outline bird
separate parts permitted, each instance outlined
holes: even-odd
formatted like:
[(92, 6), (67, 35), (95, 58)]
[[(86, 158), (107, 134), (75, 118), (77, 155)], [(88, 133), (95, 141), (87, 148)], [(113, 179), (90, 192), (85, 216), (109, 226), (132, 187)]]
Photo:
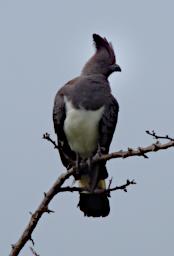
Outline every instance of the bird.
[[(106, 161), (95, 162), (93, 163), (92, 159), (97, 156), (101, 156), (108, 153), (118, 119), (119, 105), (117, 99), (112, 95), (108, 77), (114, 72), (120, 72), (121, 68), (116, 62), (116, 58), (112, 44), (106, 38), (94, 33), (92, 36), (95, 48), (95, 52), (83, 67), (80, 75), (67, 82), (64, 86), (59, 89), (54, 99), (53, 114), (53, 120), (54, 128), (57, 138), (59, 153), (62, 163), (68, 171), (76, 163), (77, 170), (74, 177), (78, 182), (80, 188), (85, 188), (87, 191), (81, 191), (78, 205), (84, 216), (91, 217), (105, 217), (109, 215), (110, 211), (109, 196), (105, 193), (94, 193), (98, 189), (106, 189), (106, 180), (108, 176), (106, 165)], [(81, 165), (81, 163), (86, 163), (86, 165)]]

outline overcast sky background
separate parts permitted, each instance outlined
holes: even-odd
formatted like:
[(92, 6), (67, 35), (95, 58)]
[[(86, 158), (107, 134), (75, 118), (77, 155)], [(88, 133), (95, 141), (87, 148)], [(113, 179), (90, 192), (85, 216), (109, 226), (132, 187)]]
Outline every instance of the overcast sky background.
[[(169, 134), (174, 137), (174, 122), (173, 118), (174, 102), (174, 17), (173, 13), (174, 5), (173, 1), (135, 1), (119, 1), (115, 0), (101, 1), (92, 1), (16, 0), (0, 0), (0, 114), (1, 120), (0, 131), (0, 167), (1, 171), (0, 186), (0, 255), (4, 256), (9, 254), (11, 244), (16, 242), (30, 219), (29, 211), (34, 211), (42, 199), (44, 191), (47, 191), (58, 176), (64, 169), (61, 164), (57, 153), (50, 144), (42, 139), (42, 134), (47, 131), (55, 138), (52, 122), (52, 109), (54, 97), (57, 91), (65, 82), (79, 74), (84, 64), (94, 51), (91, 37), (94, 32), (106, 37), (112, 42), (117, 56), (117, 61), (122, 69), (122, 73), (113, 74), (110, 79), (112, 90), (120, 105), (119, 121), (112, 145), (111, 150), (114, 151), (131, 147), (146, 146), (152, 143), (154, 139), (145, 134), (145, 129), (154, 130), (161, 135)], [(136, 180), (138, 185), (129, 187), (127, 194), (121, 191), (112, 193), (111, 203), (111, 212), (108, 218), (101, 219), (85, 218), (76, 206), (78, 202), (78, 194), (62, 194), (55, 197), (50, 206), (56, 213), (43, 216), (33, 234), (36, 250), (40, 256), (57, 255), (75, 255), (79, 256), (100, 255), (140, 256), (155, 255), (161, 256), (174, 254), (174, 225), (173, 221), (174, 213), (174, 170), (173, 163), (174, 153), (173, 148), (165, 151), (150, 154), (150, 160), (134, 157), (127, 159), (112, 160), (108, 163), (109, 175), (114, 177), (112, 185), (120, 185), (125, 182), (127, 178)], [(31, 255), (29, 242), (19, 255), (26, 256)]]

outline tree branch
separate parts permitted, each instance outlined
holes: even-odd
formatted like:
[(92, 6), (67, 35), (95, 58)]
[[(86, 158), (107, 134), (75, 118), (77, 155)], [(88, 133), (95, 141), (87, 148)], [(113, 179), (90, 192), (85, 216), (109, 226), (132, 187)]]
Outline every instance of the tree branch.
[[(146, 147), (138, 147), (137, 149), (133, 149), (129, 147), (128, 148), (126, 151), (121, 150), (119, 151), (97, 157), (93, 159), (93, 162), (104, 161), (102, 160), (107, 161), (111, 159), (118, 158), (125, 158), (135, 156), (142, 156), (147, 159), (149, 157), (145, 154), (152, 152), (155, 152), (160, 150), (164, 150), (174, 146), (174, 139), (168, 136), (169, 135), (163, 136), (158, 136), (154, 131), (150, 132), (151, 131), (146, 131), (146, 133), (156, 138), (157, 139), (166, 139), (170, 141), (162, 144), (158, 141)], [(57, 144), (53, 141), (48, 133), (43, 134), (43, 138), (49, 141), (53, 144), (56, 149), (58, 149), (58, 148)]]
[[(95, 189), (93, 193), (94, 194), (101, 194), (105, 193), (106, 194), (110, 194), (110, 192), (118, 190), (124, 190), (122, 191), (127, 192), (127, 187), (131, 185), (135, 185), (137, 183), (133, 180), (127, 180), (126, 183), (120, 186), (116, 186), (112, 188), (104, 189)], [(88, 192), (90, 191), (86, 188), (76, 187), (65, 186), (67, 187), (61, 187), (59, 190), (59, 192)]]
[[(60, 148), (58, 144), (56, 144), (56, 143), (50, 136), (50, 134), (46, 132), (47, 133), (43, 134), (42, 138), (50, 142), (54, 147), (56, 149), (60, 151), (62, 150), (61, 147)], [(70, 164), (71, 162), (71, 166), (75, 165), (75, 162), (66, 155), (65, 152), (62, 151), (62, 153), (64, 156), (69, 162)]]
[[(84, 191), (85, 189), (74, 187), (61, 187), (67, 179), (75, 173), (77, 167), (73, 167), (67, 172), (60, 175), (56, 181), (47, 193), (44, 193), (44, 197), (40, 204), (36, 210), (33, 214), (31, 212), (31, 217), (27, 226), (19, 239), (16, 243), (12, 245), (10, 256), (17, 256), (26, 243), (30, 240), (34, 242), (31, 236), (39, 220), (44, 213), (49, 213), (54, 212), (48, 208), (50, 202), (57, 193), (68, 191), (73, 192), (77, 191), (78, 192)], [(139, 147), (136, 149), (128, 148), (127, 152), (122, 150), (101, 156), (94, 159), (93, 158), (93, 162), (102, 161), (107, 161), (114, 158), (125, 158), (135, 156), (143, 156), (144, 158), (148, 158), (146, 154), (151, 152), (155, 152), (160, 150), (164, 150), (171, 147), (174, 147), (174, 140), (168, 136), (158, 136), (152, 132), (147, 134), (151, 135), (157, 139), (162, 138), (160, 139), (165, 139), (169, 140), (169, 142), (162, 144), (158, 141), (150, 146), (144, 147)], [(127, 192), (127, 186), (135, 184), (134, 180), (130, 181), (129, 180), (123, 185), (110, 188), (111, 182), (110, 183), (109, 188), (105, 190), (95, 191), (95, 193), (109, 193), (113, 191), (120, 190)], [(42, 137), (51, 142), (54, 146), (54, 147), (58, 149), (57, 143), (51, 139), (49, 134), (45, 134), (47, 135)]]
[(94, 159), (94, 162), (101, 161), (107, 161), (111, 159), (118, 158), (125, 158), (135, 156), (144, 156), (142, 157), (147, 158), (149, 157), (145, 154), (152, 152), (155, 152), (160, 150), (164, 150), (169, 148), (174, 147), (174, 140), (172, 140), (166, 143), (162, 144), (161, 143), (157, 141), (157, 142), (150, 145), (146, 147), (139, 147), (136, 149), (128, 148), (128, 150), (126, 151), (122, 151), (122, 150), (105, 155), (103, 155), (99, 158)]
[(159, 139), (166, 139), (172, 141), (174, 141), (174, 139), (168, 136), (169, 135), (161, 136), (157, 135), (155, 131), (153, 129), (151, 133), (149, 130), (146, 130), (146, 132), (147, 134), (152, 136), (156, 139), (158, 140)]
[(64, 182), (74, 173), (75, 169), (75, 167), (68, 171), (68, 172), (61, 175), (58, 178), (47, 193), (44, 193), (44, 197), (42, 201), (34, 213), (32, 214), (28, 224), (25, 229), (23, 233), (17, 242), (17, 243), (12, 245), (12, 249), (10, 255), (10, 256), (14, 256), (18, 255), (21, 250), (24, 246), (28, 240), (31, 240), (31, 235), (37, 224), (39, 220), (44, 213), (49, 213), (52, 211), (50, 210), (49, 210), (48, 206), (53, 197), (59, 192), (59, 189)]

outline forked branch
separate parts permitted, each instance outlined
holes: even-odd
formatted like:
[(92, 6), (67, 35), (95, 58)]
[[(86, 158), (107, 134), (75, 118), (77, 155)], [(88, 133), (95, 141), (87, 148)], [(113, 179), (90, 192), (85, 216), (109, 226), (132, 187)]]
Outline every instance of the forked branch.
[[(38, 222), (44, 213), (50, 213), (54, 212), (48, 208), (49, 204), (55, 195), (61, 192), (81, 192), (85, 190), (84, 188), (74, 187), (61, 187), (67, 179), (75, 173), (76, 169), (75, 166), (67, 172), (60, 175), (56, 181), (52, 186), (47, 193), (44, 193), (44, 197), (35, 212), (31, 214), (30, 220), (18, 241), (12, 245), (10, 256), (17, 256), (26, 243), (30, 240), (34, 244), (34, 240), (32, 239), (32, 235), (33, 231), (37, 225)], [(122, 150), (115, 152), (93, 159), (93, 162), (101, 161), (103, 160), (107, 161), (114, 158), (124, 158), (136, 156), (141, 156), (148, 159), (147, 153), (156, 152), (160, 150), (164, 150), (169, 148), (174, 147), (174, 139), (168, 136), (169, 135), (163, 136), (158, 136), (153, 130), (152, 132), (146, 131), (149, 135), (153, 136), (156, 140), (165, 139), (169, 141), (165, 143), (161, 143), (158, 141), (146, 147), (139, 147), (136, 149), (129, 148), (125, 151)], [(98, 190), (93, 193), (106, 193), (108, 194), (113, 191), (120, 190), (127, 192), (127, 187), (131, 185), (136, 184), (134, 180), (130, 181), (128, 179), (127, 182), (120, 186), (116, 186), (112, 188), (108, 187), (108, 189), (104, 190)], [(49, 137), (51, 136), (47, 133), (43, 135), (43, 138), (49, 141), (53, 144), (56, 149), (58, 149), (56, 142)]]

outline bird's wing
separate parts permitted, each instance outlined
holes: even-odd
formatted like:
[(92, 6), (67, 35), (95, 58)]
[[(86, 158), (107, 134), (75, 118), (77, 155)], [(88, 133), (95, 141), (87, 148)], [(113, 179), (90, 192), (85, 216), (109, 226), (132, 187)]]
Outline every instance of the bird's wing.
[(53, 120), (55, 132), (56, 133), (58, 137), (58, 141), (59, 153), (63, 164), (67, 169), (71, 168), (71, 161), (74, 161), (75, 159), (75, 154), (70, 148), (65, 135), (64, 130), (64, 123), (66, 116), (65, 104), (64, 100), (64, 96), (62, 93), (62, 88), (56, 95), (54, 102), (53, 113)]
[(99, 145), (101, 148), (101, 153), (106, 154), (109, 152), (109, 149), (112, 139), (116, 126), (118, 117), (119, 107), (117, 100), (114, 98), (112, 94), (111, 93), (108, 97), (108, 100), (106, 104), (105, 105), (104, 114), (103, 112), (102, 118), (99, 125)]

